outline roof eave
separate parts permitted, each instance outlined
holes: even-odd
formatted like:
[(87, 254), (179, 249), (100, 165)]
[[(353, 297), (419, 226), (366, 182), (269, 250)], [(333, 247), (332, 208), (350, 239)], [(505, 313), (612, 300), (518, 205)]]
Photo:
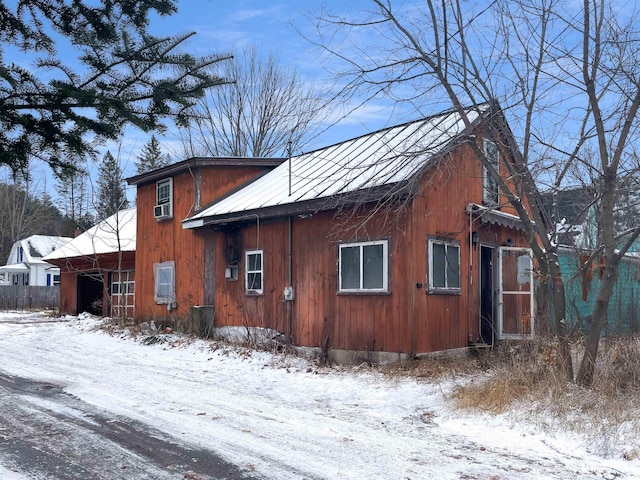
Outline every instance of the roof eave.
[(286, 160), (285, 158), (257, 158), (235, 157), (195, 157), (169, 165), (165, 167), (125, 179), (129, 185), (136, 185), (149, 183), (187, 171), (204, 167), (256, 167), (271, 168), (276, 167)]
[[(183, 220), (183, 229), (191, 229), (203, 227), (218, 227), (235, 223), (293, 216), (301, 216), (362, 204), (368, 204), (385, 200), (393, 197), (398, 198), (405, 198), (413, 196), (417, 191), (417, 184), (404, 181), (397, 183), (325, 198), (301, 201), (249, 210), (192, 219)], [(405, 184), (409, 187), (404, 188)]]

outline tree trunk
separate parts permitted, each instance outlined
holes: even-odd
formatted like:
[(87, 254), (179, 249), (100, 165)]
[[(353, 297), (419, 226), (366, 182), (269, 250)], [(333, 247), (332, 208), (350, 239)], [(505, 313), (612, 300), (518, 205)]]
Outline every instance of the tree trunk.
[(573, 382), (574, 378), (573, 369), (573, 364), (567, 331), (566, 314), (566, 303), (564, 283), (557, 259), (557, 252), (551, 252), (547, 258), (552, 281), (552, 296), (556, 333), (558, 340), (558, 366), (568, 380)]
[(619, 258), (616, 258), (607, 263), (598, 294), (585, 346), (585, 350), (577, 377), (577, 381), (581, 386), (589, 387), (594, 383), (595, 363), (598, 351), (601, 333), (607, 319), (607, 311), (610, 298), (617, 279)]

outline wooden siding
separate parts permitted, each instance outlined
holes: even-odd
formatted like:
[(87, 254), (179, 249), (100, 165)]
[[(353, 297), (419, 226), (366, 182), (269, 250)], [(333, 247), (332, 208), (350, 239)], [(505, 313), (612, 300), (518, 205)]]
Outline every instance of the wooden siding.
[[(156, 203), (156, 182), (138, 185), (137, 194), (138, 219), (137, 224), (136, 286), (135, 315), (137, 320), (149, 320), (172, 321), (189, 315), (191, 306), (205, 304), (205, 255), (204, 236), (182, 228), (181, 221), (195, 212), (198, 206), (202, 207), (252, 178), (263, 171), (262, 167), (226, 166), (205, 167), (200, 171), (189, 171), (173, 176), (173, 218), (158, 222), (154, 217), (153, 208)], [(175, 261), (176, 295), (176, 309), (169, 311), (166, 304), (156, 304), (154, 300), (154, 264), (166, 261)], [(200, 188), (197, 196), (196, 186)]]
[[(77, 308), (78, 298), (78, 279), (80, 275), (86, 274), (95, 275), (96, 278), (108, 281), (110, 272), (125, 271), (132, 271), (135, 267), (135, 252), (123, 252), (120, 260), (117, 253), (97, 255), (95, 258), (87, 257), (80, 257), (51, 261), (61, 268), (60, 289), (60, 299), (59, 310), (61, 314), (76, 315), (80, 313)], [(108, 316), (109, 312), (109, 303), (108, 290), (103, 288), (103, 314)]]

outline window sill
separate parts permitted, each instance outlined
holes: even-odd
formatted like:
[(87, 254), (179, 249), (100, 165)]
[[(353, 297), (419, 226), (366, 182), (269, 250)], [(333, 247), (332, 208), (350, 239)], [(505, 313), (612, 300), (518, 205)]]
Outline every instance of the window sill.
[(336, 294), (339, 296), (351, 296), (349, 295), (358, 296), (386, 296), (391, 295), (391, 291), (375, 291), (359, 290), (357, 291), (338, 291)]
[(429, 295), (455, 295), (459, 296), (462, 294), (461, 289), (427, 289), (426, 293)]
[(245, 296), (256, 297), (263, 296), (265, 292), (261, 291), (245, 291)]

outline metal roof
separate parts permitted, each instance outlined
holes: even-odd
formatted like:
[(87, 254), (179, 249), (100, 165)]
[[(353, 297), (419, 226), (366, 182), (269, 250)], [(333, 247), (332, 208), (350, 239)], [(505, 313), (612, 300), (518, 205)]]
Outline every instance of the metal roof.
[[(328, 199), (354, 192), (392, 185), (409, 179), (424, 168), (430, 159), (446, 150), (454, 139), (465, 132), (466, 126), (460, 115), (451, 110), (434, 116), (382, 130), (292, 158), (238, 191), (215, 202), (184, 221), (183, 228), (194, 228), (210, 223), (216, 223), (216, 217), (229, 221), (238, 220), (244, 214), (254, 214), (259, 210), (271, 207), (284, 207), (315, 200)], [(467, 115), (473, 123), (490, 108), (487, 104), (469, 108)]]

